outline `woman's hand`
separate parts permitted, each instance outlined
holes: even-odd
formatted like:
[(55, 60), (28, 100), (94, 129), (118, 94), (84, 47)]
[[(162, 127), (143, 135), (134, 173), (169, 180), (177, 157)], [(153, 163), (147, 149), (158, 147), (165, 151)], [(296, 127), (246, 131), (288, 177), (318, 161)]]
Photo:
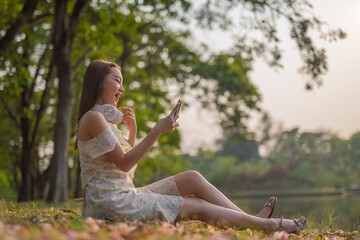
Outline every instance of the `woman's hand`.
[(124, 114), (123, 117), (123, 121), (125, 125), (129, 130), (130, 131), (136, 131), (137, 129), (137, 127), (135, 115), (134, 111), (129, 107), (119, 107), (120, 111)]
[(158, 131), (160, 134), (174, 130), (175, 128), (179, 126), (179, 125), (176, 121), (179, 117), (179, 115), (174, 116), (175, 114), (175, 108), (174, 108), (169, 115), (163, 118), (158, 121), (154, 128), (154, 130)]

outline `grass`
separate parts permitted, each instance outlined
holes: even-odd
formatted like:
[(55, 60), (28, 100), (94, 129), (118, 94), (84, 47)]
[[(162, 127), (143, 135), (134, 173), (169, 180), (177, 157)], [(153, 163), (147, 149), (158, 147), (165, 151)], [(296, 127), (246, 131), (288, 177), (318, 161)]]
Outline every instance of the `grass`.
[(77, 239), (147, 239), (151, 240), (166, 239), (180, 239), (184, 240), (191, 239), (221, 239), (326, 239), (360, 239), (360, 235), (358, 231), (348, 232), (338, 229), (332, 229), (333, 214), (329, 211), (328, 222), (319, 228), (311, 219), (306, 229), (297, 234), (288, 234), (284, 232), (266, 233), (261, 231), (248, 229), (242, 230), (235, 228), (219, 228), (197, 221), (185, 221), (174, 225), (164, 222), (140, 223), (142, 222), (106, 222), (90, 218), (84, 220), (80, 216), (82, 202), (71, 201), (65, 204), (49, 204), (42, 202), (16, 203), (9, 201), (0, 201), (0, 240), (11, 239), (37, 239), (48, 240)]

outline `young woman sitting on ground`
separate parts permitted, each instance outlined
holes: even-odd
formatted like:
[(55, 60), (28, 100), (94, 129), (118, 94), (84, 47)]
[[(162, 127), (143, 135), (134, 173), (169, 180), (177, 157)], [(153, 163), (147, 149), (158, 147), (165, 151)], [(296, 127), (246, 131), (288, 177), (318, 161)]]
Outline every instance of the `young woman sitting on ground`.
[[(180, 125), (176, 122), (179, 117), (178, 105), (165, 117), (160, 119), (144, 139), (136, 145), (135, 141), (137, 126), (134, 111), (129, 107), (120, 107), (121, 113), (118, 112), (117, 106), (121, 97), (124, 92), (123, 79), (119, 66), (112, 62), (97, 60), (90, 63), (84, 75), (81, 97), (77, 121), (78, 126), (77, 143), (80, 155), (81, 173), (84, 202), (82, 216), (106, 219), (151, 221), (156, 220), (167, 221), (171, 223), (184, 220), (200, 220), (212, 225), (260, 229), (268, 231), (284, 230), (288, 232), (296, 232), (303, 228), (307, 223), (305, 219), (284, 219), (270, 218), (277, 199), (272, 197), (257, 216), (246, 213), (233, 203), (229, 199), (210, 183), (197, 171), (187, 171), (166, 178), (144, 187), (136, 188), (133, 183), (134, 174), (137, 164), (153, 145), (161, 134), (172, 131)], [(122, 121), (128, 129), (128, 137), (127, 140), (116, 126)]]

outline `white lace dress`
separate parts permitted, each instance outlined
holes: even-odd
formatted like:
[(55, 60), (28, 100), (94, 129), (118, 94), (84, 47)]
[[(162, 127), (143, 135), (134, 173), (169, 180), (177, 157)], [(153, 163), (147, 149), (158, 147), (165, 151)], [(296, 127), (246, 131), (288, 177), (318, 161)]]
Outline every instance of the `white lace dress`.
[(131, 150), (131, 146), (122, 135), (120, 130), (110, 123), (108, 127), (96, 137), (86, 141), (78, 141), (78, 148), (80, 153), (81, 173), (82, 184), (84, 203), (82, 213), (82, 217), (91, 217), (103, 219), (107, 218), (118, 220), (137, 220), (144, 221), (161, 220), (170, 222), (174, 222), (183, 204), (184, 200), (179, 194), (174, 178), (172, 176), (159, 181), (144, 187), (136, 188), (133, 183), (133, 179), (136, 165), (127, 173), (118, 169), (104, 154), (113, 150), (118, 141), (125, 152)]

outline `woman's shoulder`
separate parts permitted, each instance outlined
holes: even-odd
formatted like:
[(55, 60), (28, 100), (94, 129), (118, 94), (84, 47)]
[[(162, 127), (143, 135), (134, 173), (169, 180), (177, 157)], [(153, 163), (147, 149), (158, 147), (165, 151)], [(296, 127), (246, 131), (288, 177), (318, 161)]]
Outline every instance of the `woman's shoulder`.
[(100, 112), (92, 110), (90, 110), (86, 112), (81, 118), (79, 122), (79, 123), (86, 122), (96, 122), (100, 120), (102, 118), (104, 118), (102, 114)]
[(78, 139), (84, 141), (88, 140), (95, 137), (105, 130), (108, 126), (107, 122), (101, 113), (94, 111), (90, 110), (84, 114), (81, 118), (79, 122), (78, 131)]

